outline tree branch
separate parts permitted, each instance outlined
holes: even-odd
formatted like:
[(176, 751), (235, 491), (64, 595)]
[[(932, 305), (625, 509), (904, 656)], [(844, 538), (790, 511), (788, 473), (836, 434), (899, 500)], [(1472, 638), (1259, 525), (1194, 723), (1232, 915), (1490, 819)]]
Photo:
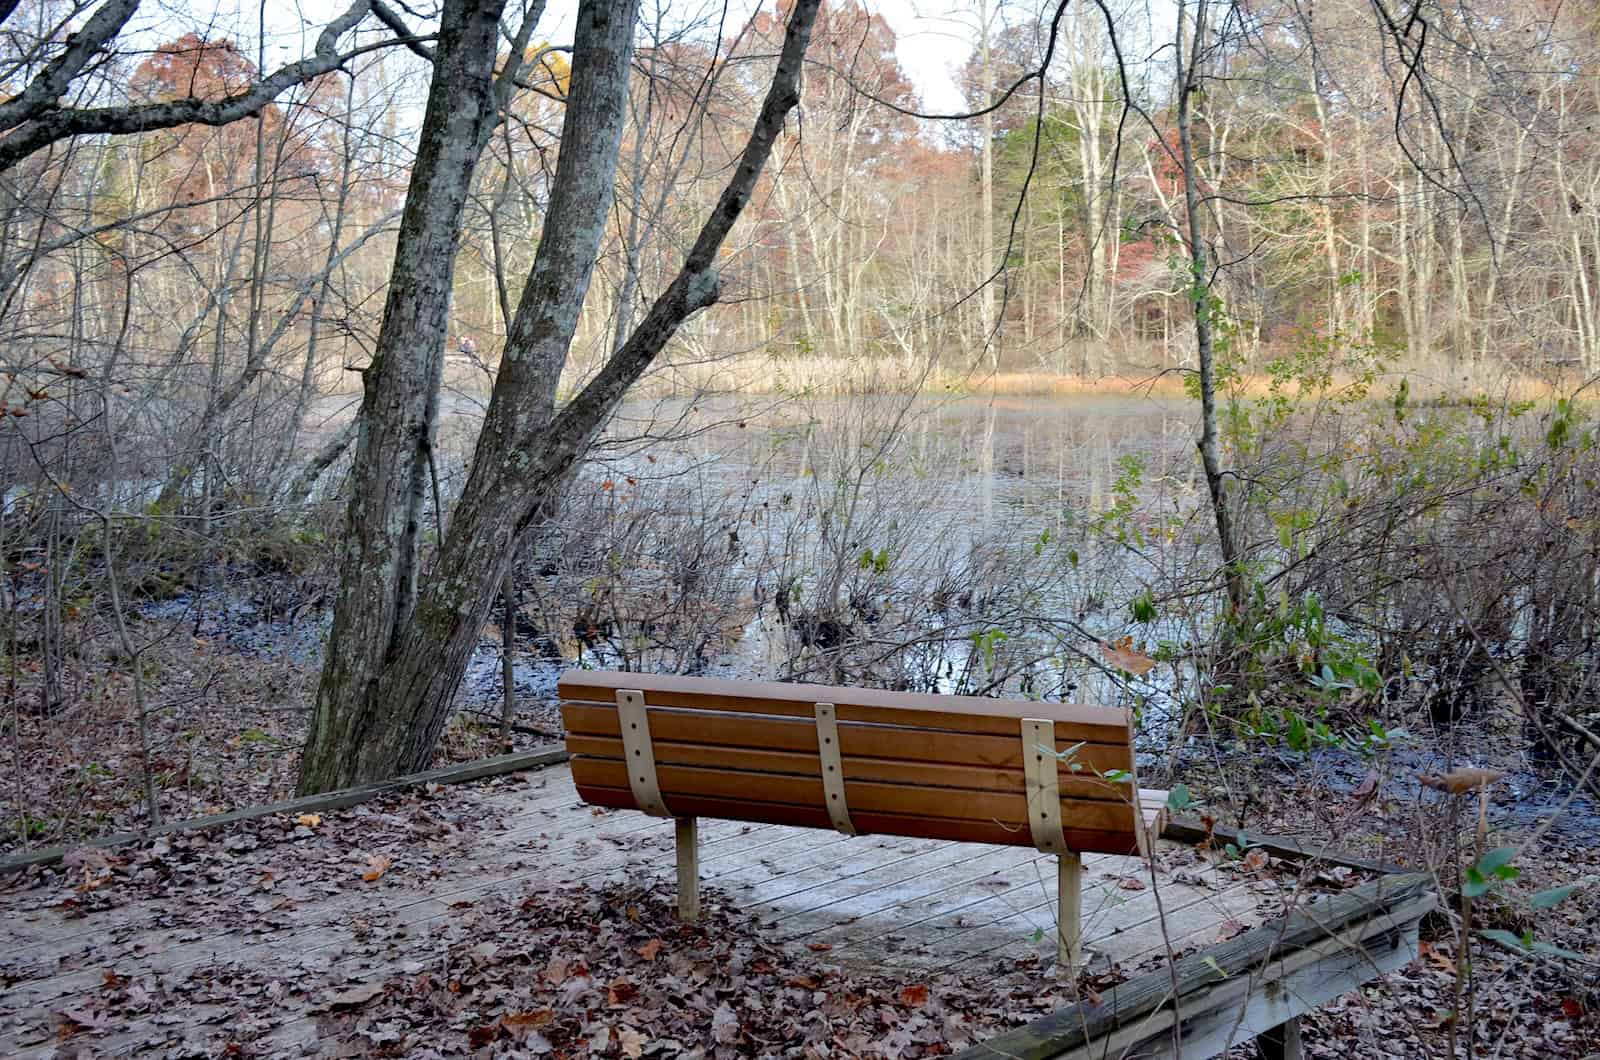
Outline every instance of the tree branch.
[(620, 396), (641, 375), (689, 315), (718, 301), (721, 281), (712, 267), (716, 254), (748, 202), (790, 110), (800, 102), (799, 84), (820, 0), (799, 0), (793, 9), (776, 72), (739, 163), (673, 281), (654, 303), (629, 339), (558, 416), (553, 435), (563, 442), (578, 440), (567, 460), (576, 458)]
[(318, 37), (313, 55), (282, 67), (241, 93), (214, 102), (191, 97), (153, 103), (90, 108), (51, 107), (65, 92), (70, 81), (97, 51), (102, 50), (131, 16), (139, 0), (109, 0), (80, 32), (71, 36), (66, 50), (15, 99), (0, 105), (0, 128), (14, 129), (0, 144), (0, 172), (6, 172), (43, 147), (75, 136), (95, 134), (123, 134), (190, 124), (220, 126), (254, 115), (288, 89), (336, 69), (356, 55), (394, 44), (390, 40), (342, 54), (335, 49), (338, 39), (361, 22), (372, 9), (373, 0), (356, 0), (344, 13), (327, 25)]

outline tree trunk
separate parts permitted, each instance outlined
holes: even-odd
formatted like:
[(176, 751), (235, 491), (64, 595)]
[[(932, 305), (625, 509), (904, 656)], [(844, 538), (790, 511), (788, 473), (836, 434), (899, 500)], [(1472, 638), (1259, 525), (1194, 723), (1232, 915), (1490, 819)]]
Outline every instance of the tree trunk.
[(430, 93), (400, 230), (382, 324), (372, 362), (363, 374), (364, 393), (334, 621), (301, 766), (300, 791), (309, 794), (350, 783), (350, 749), (365, 746), (373, 717), (364, 706), (376, 690), (397, 632), (409, 624), (415, 589), (420, 505), (435, 417), (446, 325), (462, 214), (481, 147), (497, 119), (493, 73), (502, 0), (450, 0), (442, 12)]
[(1000, 352), (997, 332), (995, 287), (993, 274), (997, 267), (994, 228), (993, 144), (994, 136), (994, 116), (990, 109), (994, 92), (994, 79), (990, 33), (991, 5), (985, 0), (979, 5), (980, 37), (979, 42), (981, 73), (983, 87), (981, 105), (984, 111), (981, 122), (980, 181), (981, 205), (981, 246), (983, 257), (979, 277), (982, 288), (979, 302), (980, 318), (980, 349), (988, 350), (991, 369), (998, 372)]
[(553, 508), (573, 469), (618, 402), (690, 314), (716, 301), (720, 285), (712, 263), (748, 200), (789, 112), (798, 102), (799, 76), (819, 0), (796, 2), (773, 82), (738, 166), (674, 279), (629, 338), (573, 400), (557, 412), (555, 394), (591, 276), (610, 205), (624, 117), (635, 2), (612, 4), (589, 0), (580, 7), (562, 144), (543, 236), (515, 318), (465, 488), (415, 611), (391, 627), (394, 637), (381, 645), (342, 639), (337, 613), (317, 711), (327, 716), (301, 767), (300, 790), (309, 793), (415, 770), (428, 761), (522, 531)]
[(1196, 11), (1194, 37), (1187, 64), (1183, 53), (1183, 3), (1179, 4), (1176, 54), (1179, 80), (1177, 119), (1182, 165), (1191, 274), (1190, 299), (1194, 322), (1202, 408), (1201, 436), (1198, 445), (1217, 530), (1230, 611), (1237, 612), (1244, 603), (1243, 581), (1224, 475), (1220, 463), (1215, 385), (1215, 352), (1213, 319), (1218, 303), (1211, 284), (1209, 252), (1202, 231), (1202, 215), (1191, 128), (1191, 102), (1198, 85), (1198, 71), (1204, 46), (1208, 0), (1200, 0)]

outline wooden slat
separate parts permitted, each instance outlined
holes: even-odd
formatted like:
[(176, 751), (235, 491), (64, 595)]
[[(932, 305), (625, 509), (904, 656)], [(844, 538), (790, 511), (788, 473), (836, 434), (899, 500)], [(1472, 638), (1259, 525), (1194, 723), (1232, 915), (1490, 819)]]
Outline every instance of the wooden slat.
[[(852, 809), (852, 820), (861, 833), (1032, 847), (1031, 836), (1025, 827), (1010, 829), (991, 821), (964, 821), (946, 818), (930, 818)], [(675, 812), (690, 815), (832, 830), (831, 822), (819, 801), (814, 807), (771, 803), (751, 803), (741, 799), (680, 795), (671, 801)], [(1090, 831), (1068, 827), (1064, 831), (1069, 848), (1086, 853), (1137, 855), (1137, 843), (1133, 832)], [(634, 808), (629, 789), (578, 785), (579, 796), (591, 804), (627, 809)]]
[[(908, 760), (846, 756), (842, 760), (846, 780), (919, 785), (925, 787), (1014, 792), (1023, 790), (1023, 772), (987, 766), (964, 766)], [(654, 745), (656, 763), (813, 777), (819, 776), (820, 764), (817, 754), (660, 741)], [(1128, 802), (1127, 787), (1061, 769), (1059, 788), (1064, 797)], [(570, 753), (598, 758), (624, 759), (621, 739), (570, 733), (566, 743)]]
[[(1021, 775), (1023, 747), (1019, 731), (1008, 735), (960, 734), (943, 731), (840, 722), (841, 751), (845, 756), (1015, 770)], [(811, 717), (796, 717), (649, 707), (652, 737), (656, 741), (818, 754), (815, 724)], [(562, 704), (563, 724), (570, 738), (573, 734), (621, 738), (616, 706), (567, 701)], [(1071, 759), (1086, 771), (1130, 770), (1133, 762), (1125, 730), (1115, 743), (1086, 743), (1075, 751)], [(1057, 751), (1065, 752), (1082, 742), (1060, 736), (1058, 727)], [(1070, 766), (1063, 766), (1063, 777), (1071, 774)]]
[[(1008, 826), (1027, 827), (1029, 819), (1029, 797), (1020, 790), (1011, 792), (952, 790), (847, 780), (845, 784), (848, 805), (854, 810), (976, 821), (996, 821)], [(738, 800), (824, 806), (825, 793), (820, 777), (760, 774), (710, 768), (658, 765), (657, 776), (661, 791), (669, 807), (678, 795), (704, 795)], [(1134, 833), (1134, 810), (1127, 801), (1060, 799), (1062, 821), (1081, 829)], [(574, 756), (571, 761), (575, 784), (606, 787), (628, 785), (628, 763), (616, 760)]]
[(568, 670), (561, 676), (558, 687), (563, 700), (612, 704), (619, 689), (640, 689), (649, 705), (720, 711), (752, 712), (812, 719), (815, 702), (834, 703), (840, 722), (898, 725), (941, 731), (1016, 736), (1021, 717), (1038, 717), (1053, 720), (1058, 738), (1105, 743), (1127, 742), (1130, 729), (1129, 714), (1120, 708), (894, 692), (844, 687), (596, 671)]

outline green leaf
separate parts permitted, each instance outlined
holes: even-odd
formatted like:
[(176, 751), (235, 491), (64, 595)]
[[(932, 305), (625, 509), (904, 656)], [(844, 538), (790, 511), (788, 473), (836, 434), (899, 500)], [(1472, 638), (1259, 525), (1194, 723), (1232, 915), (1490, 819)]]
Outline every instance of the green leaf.
[(1533, 895), (1530, 901), (1531, 908), (1537, 910), (1553, 907), (1563, 901), (1582, 888), (1584, 884), (1580, 882), (1541, 891)]
[(1310, 750), (1310, 744), (1308, 728), (1303, 716), (1296, 712), (1290, 714), (1287, 730), (1286, 740), (1290, 749), (1298, 753), (1304, 753)]
[(1213, 956), (1205, 956), (1202, 961), (1221, 978), (1225, 979), (1229, 976)]
[(1132, 601), (1130, 607), (1133, 620), (1140, 623), (1149, 623), (1155, 621), (1157, 614), (1156, 606), (1152, 596), (1146, 591)]
[(1486, 852), (1479, 860), (1476, 867), (1479, 872), (1485, 875), (1498, 874), (1501, 868), (1509, 865), (1517, 853), (1517, 849), (1513, 847), (1500, 847)]
[(1185, 784), (1179, 783), (1170, 790), (1167, 799), (1167, 807), (1172, 810), (1180, 811), (1193, 804), (1190, 792)]
[(1036, 944), (1040, 943), (1044, 938), (1044, 933), (1042, 928), (1036, 928), (1031, 938), (1033, 943)]
[(1588, 959), (1585, 955), (1542, 941), (1534, 941), (1531, 946), (1533, 951), (1542, 955), (1568, 960), (1574, 960), (1586, 963)]
[(1481, 936), (1515, 951), (1526, 952), (1528, 947), (1524, 945), (1524, 940), (1511, 932), (1503, 929), (1491, 929), (1480, 932)]
[(1487, 877), (1474, 866), (1466, 870), (1466, 880), (1462, 886), (1462, 892), (1466, 897), (1475, 898), (1488, 893), (1494, 885), (1492, 880)]

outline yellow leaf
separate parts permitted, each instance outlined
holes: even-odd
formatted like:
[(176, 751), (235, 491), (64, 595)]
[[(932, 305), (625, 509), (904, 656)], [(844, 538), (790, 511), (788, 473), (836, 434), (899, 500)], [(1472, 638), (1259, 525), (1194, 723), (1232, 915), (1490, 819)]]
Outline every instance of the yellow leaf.
[(1455, 795), (1465, 794), (1498, 781), (1506, 775), (1504, 771), (1477, 767), (1461, 767), (1440, 776), (1436, 775), (1426, 775), (1420, 778), (1420, 783), (1428, 787)]
[(1134, 676), (1141, 676), (1155, 667), (1156, 661), (1131, 648), (1131, 638), (1125, 637), (1116, 643), (1102, 642), (1101, 653), (1109, 664)]
[(373, 882), (381, 878), (392, 865), (392, 861), (389, 857), (382, 855), (368, 855), (366, 859), (368, 867), (362, 875), (362, 879), (367, 882)]
[(321, 824), (322, 819), (319, 814), (311, 813), (299, 815), (296, 819), (296, 824), (309, 828), (314, 828)]

